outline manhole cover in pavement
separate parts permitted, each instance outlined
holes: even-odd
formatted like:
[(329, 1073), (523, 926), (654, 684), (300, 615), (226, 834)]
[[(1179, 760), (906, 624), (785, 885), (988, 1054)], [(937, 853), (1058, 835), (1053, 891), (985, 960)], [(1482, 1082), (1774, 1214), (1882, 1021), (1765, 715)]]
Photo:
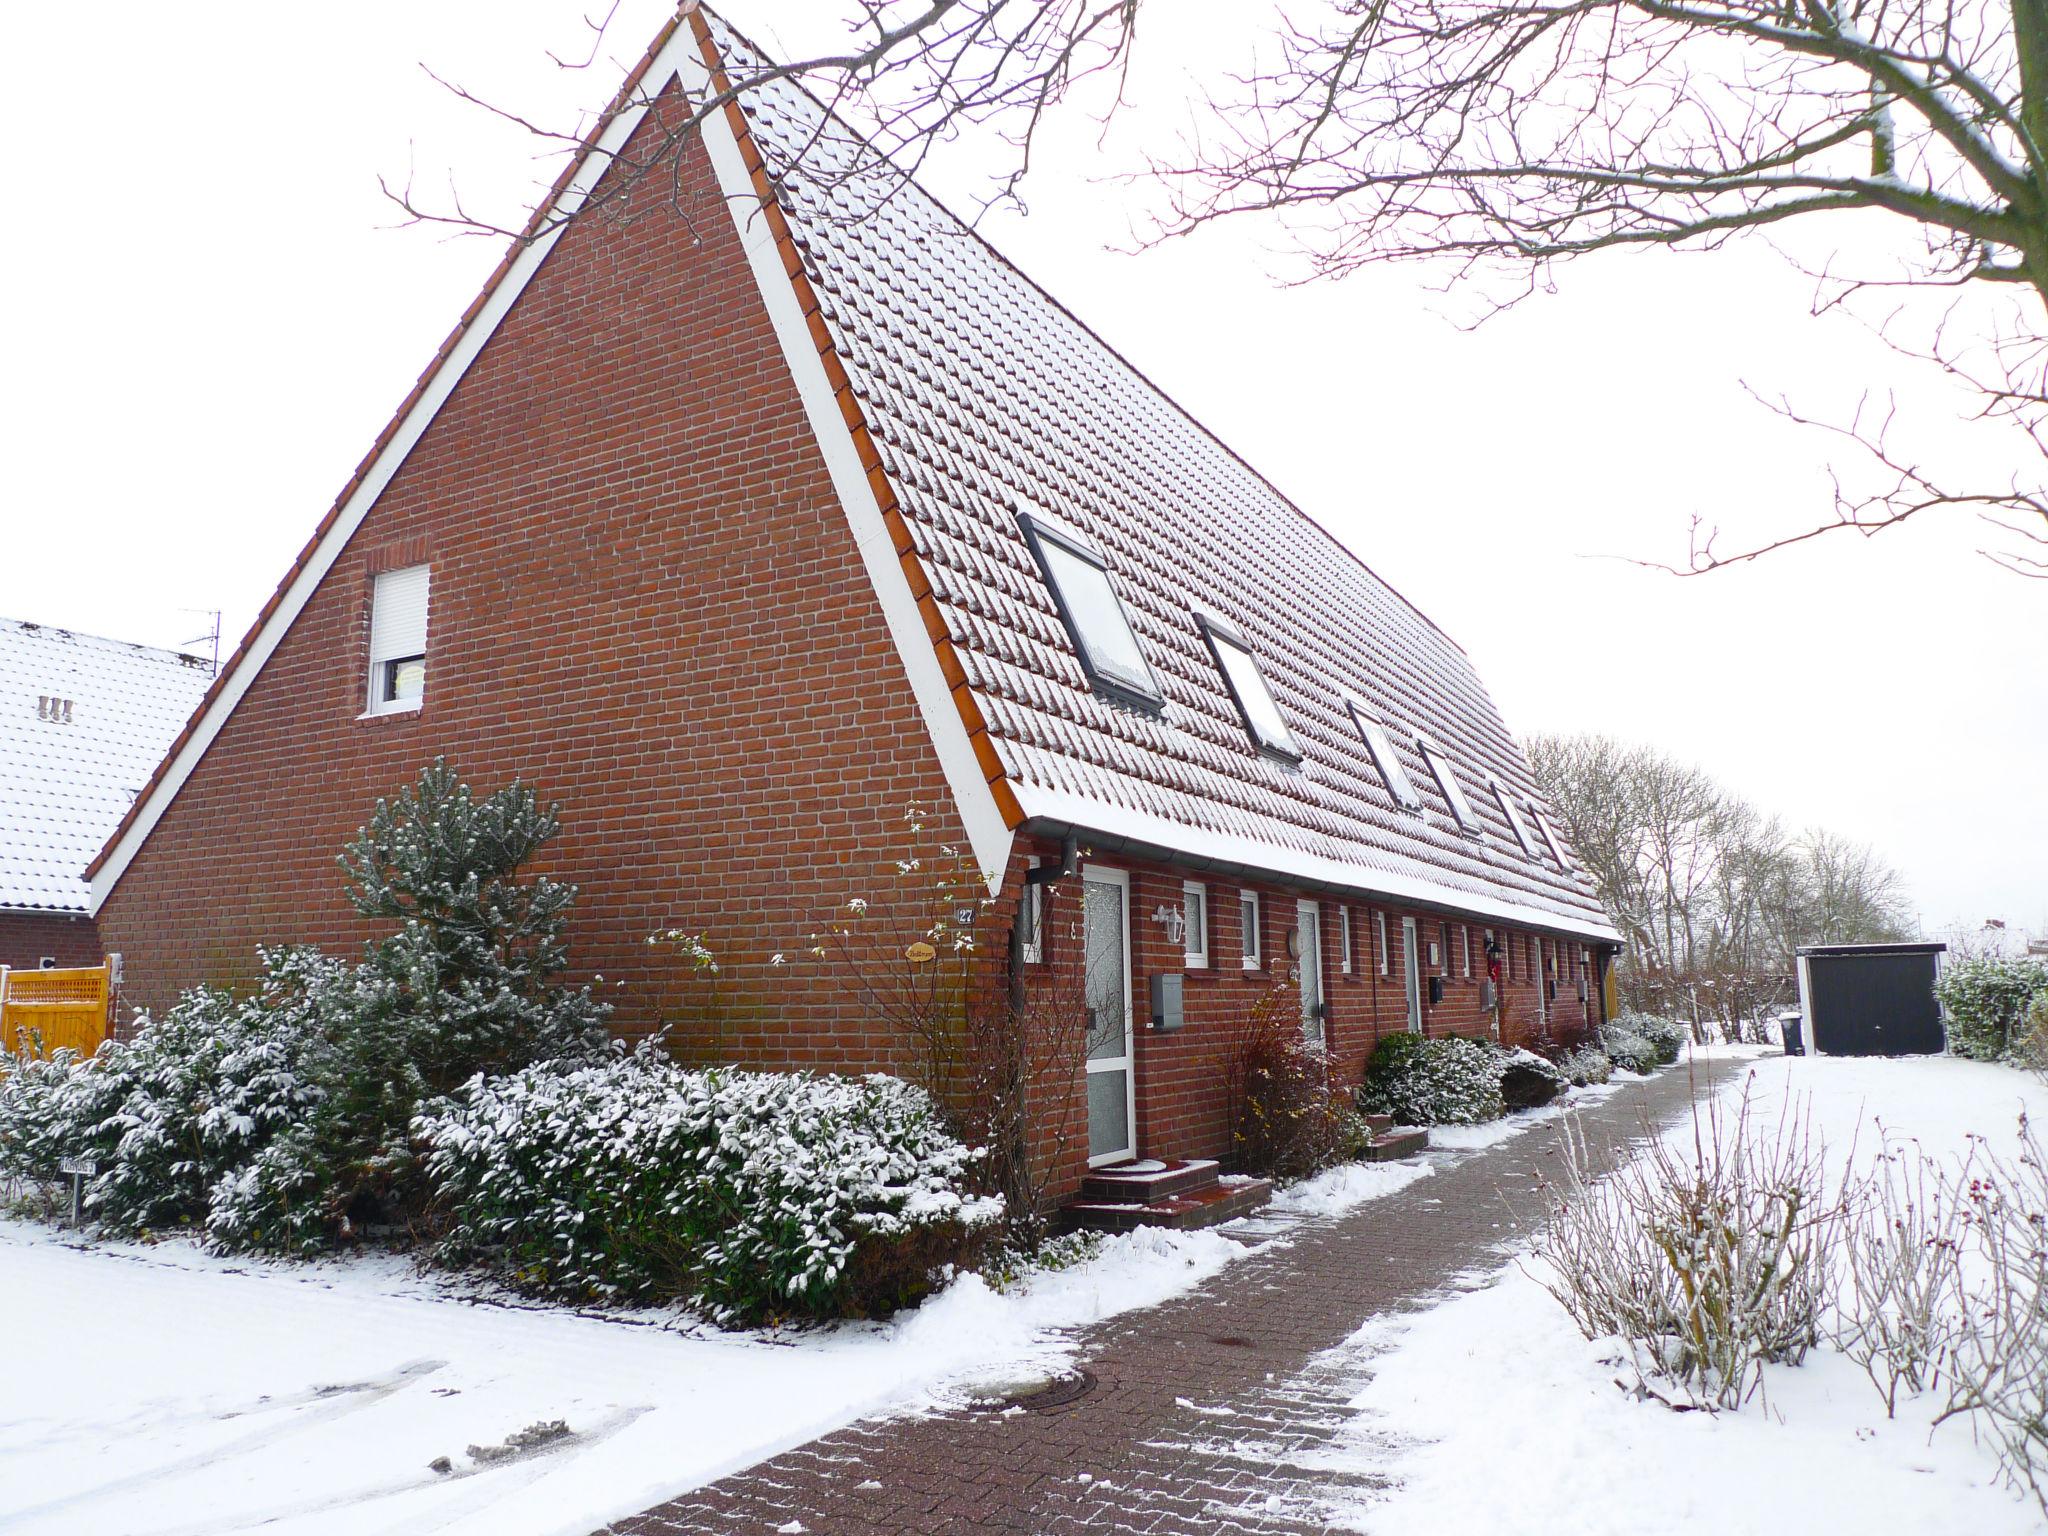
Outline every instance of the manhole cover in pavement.
[(1005, 1411), (1016, 1409), (1034, 1412), (1043, 1412), (1070, 1405), (1088, 1395), (1097, 1386), (1097, 1378), (1085, 1369), (1059, 1375), (1009, 1383), (1006, 1387), (990, 1387), (978, 1392), (973, 1407), (985, 1411)]

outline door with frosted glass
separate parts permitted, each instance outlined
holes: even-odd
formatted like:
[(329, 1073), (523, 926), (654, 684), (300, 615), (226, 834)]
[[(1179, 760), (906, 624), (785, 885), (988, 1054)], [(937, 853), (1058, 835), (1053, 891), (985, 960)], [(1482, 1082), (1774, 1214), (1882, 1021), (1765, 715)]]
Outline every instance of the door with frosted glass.
[(1417, 925), (1413, 918), (1402, 918), (1403, 961), (1408, 1030), (1420, 1034), (1423, 1029), (1423, 1020), (1420, 961)]
[(1083, 883), (1086, 939), (1085, 995), (1089, 1024), (1087, 1043), (1087, 1090), (1090, 1166), (1129, 1158), (1135, 1151), (1134, 1122), (1133, 1045), (1131, 1027), (1128, 907), (1130, 878), (1123, 871), (1086, 870)]
[(1298, 903), (1297, 937), (1299, 988), (1304, 1036), (1313, 1046), (1325, 1045), (1325, 1003), (1320, 935), (1320, 905), (1315, 901), (1301, 899)]

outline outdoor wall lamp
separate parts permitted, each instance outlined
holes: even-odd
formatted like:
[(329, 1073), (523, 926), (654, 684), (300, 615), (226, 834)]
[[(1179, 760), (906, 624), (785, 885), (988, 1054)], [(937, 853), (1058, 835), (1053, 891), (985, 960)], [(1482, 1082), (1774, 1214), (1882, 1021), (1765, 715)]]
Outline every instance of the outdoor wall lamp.
[(1152, 915), (1152, 920), (1164, 929), (1171, 945), (1177, 947), (1182, 945), (1186, 931), (1186, 918), (1183, 908), (1176, 906), (1160, 905)]

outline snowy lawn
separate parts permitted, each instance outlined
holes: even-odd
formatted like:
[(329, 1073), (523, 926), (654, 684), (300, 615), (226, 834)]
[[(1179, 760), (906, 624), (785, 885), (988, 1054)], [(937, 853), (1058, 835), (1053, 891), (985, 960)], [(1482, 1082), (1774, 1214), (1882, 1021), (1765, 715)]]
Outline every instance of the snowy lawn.
[[(1186, 1291), (1245, 1250), (1216, 1233), (1142, 1233), (1110, 1242), (1095, 1259), (997, 1294), (972, 1276), (890, 1325), (847, 1325), (795, 1335), (725, 1334), (661, 1313), (585, 1316), (451, 1291), (392, 1259), (281, 1266), (210, 1257), (186, 1243), (80, 1247), (41, 1227), (0, 1220), (0, 1289), (9, 1301), (0, 1407), (0, 1528), (12, 1533), (216, 1534), (259, 1527), (293, 1534), (445, 1532), (495, 1536), (575, 1536), (867, 1414), (1056, 1372), (1071, 1347), (1059, 1331)], [(520, 1430), (560, 1420), (570, 1435), (492, 1459)]]
[[(1398, 1483), (1379, 1503), (1338, 1512), (1337, 1525), (1370, 1532), (1575, 1533), (1581, 1536), (1700, 1531), (1719, 1536), (1778, 1536), (1787, 1530), (1844, 1530), (1863, 1536), (1918, 1536), (1965, 1531), (1981, 1536), (2040, 1531), (2039, 1509), (1999, 1485), (1994, 1461), (1961, 1419), (1933, 1429), (1934, 1403), (1907, 1402), (1893, 1421), (1860, 1368), (1823, 1346), (1803, 1366), (1767, 1368), (1763, 1400), (1730, 1414), (1681, 1413), (1631, 1399), (1613, 1384), (1620, 1371), (1582, 1339), (1560, 1306), (1517, 1264), (1421, 1314), (1370, 1323), (1350, 1346), (1369, 1375), (1341, 1461), (1390, 1474)], [(1973, 1131), (2008, 1153), (2022, 1108), (2039, 1123), (2048, 1116), (2048, 1089), (2017, 1071), (1959, 1060), (1863, 1060), (1768, 1057), (1754, 1062), (1758, 1106), (1774, 1121), (1787, 1093), (1810, 1096), (1814, 1123), (1839, 1163), (1855, 1138), (1866, 1159), (1884, 1132), (1918, 1138), (1929, 1152), (1960, 1151)]]

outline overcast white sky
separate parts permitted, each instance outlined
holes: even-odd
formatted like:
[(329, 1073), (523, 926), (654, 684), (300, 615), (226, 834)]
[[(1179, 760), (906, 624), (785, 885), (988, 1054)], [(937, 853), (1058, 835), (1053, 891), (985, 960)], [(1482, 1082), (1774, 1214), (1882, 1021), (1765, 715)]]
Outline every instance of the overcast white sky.
[[(992, 217), (990, 237), (1464, 644), (1517, 731), (1600, 729), (1692, 758), (1792, 825), (1823, 824), (1873, 844), (1904, 871), (1929, 928), (1995, 916), (2048, 929), (2048, 587), (2002, 574), (1972, 554), (1986, 534), (1968, 519), (1909, 527), (1874, 541), (1834, 538), (1744, 569), (1680, 581), (1617, 557), (1682, 558), (1692, 514), (1761, 536), (1826, 512), (1828, 444), (1758, 408), (1742, 381), (1822, 411), (1899, 376), (1899, 363), (1849, 323), (1808, 319), (1809, 284), (1768, 250), (1604, 258), (1569, 271), (1560, 290), (1472, 331), (1455, 327), (1423, 271), (1381, 271), (1338, 285), (1282, 287), (1259, 232), (1247, 226), (1142, 255), (1123, 254), (1132, 194), (1091, 179), (1111, 163), (1078, 128), (1052, 143), (1026, 215)], [(422, 60), (494, 100), (560, 122), (610, 94), (616, 69), (562, 76), (543, 54), (585, 48), (576, 0), (361, 0), (340, 9), (225, 2), (201, 7), (80, 1), (10, 14), (0, 93), (17, 213), (0, 265), (7, 317), (0, 383), (0, 614), (165, 645), (191, 639), (222, 608), (231, 647), (500, 254), (497, 243), (398, 229), (375, 178), (456, 174), (466, 196), (509, 217), (551, 173), (525, 136), (454, 102), (418, 70)], [(729, 0), (725, 10), (764, 39), (792, 42), (845, 8), (841, 0)], [(662, 0), (624, 0), (610, 52), (635, 55), (668, 8)], [(976, 160), (971, 146), (949, 162), (941, 189), (958, 200)], [(1954, 403), (1920, 395), (1923, 418)]]

